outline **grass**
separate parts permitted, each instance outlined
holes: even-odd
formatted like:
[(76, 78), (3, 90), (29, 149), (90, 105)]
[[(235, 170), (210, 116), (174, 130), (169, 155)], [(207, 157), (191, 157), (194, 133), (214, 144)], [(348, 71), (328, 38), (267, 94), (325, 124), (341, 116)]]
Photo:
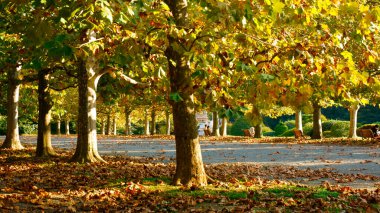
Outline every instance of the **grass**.
[[(144, 211), (171, 212), (288, 212), (307, 212), (312, 208), (321, 212), (341, 212), (346, 210), (350, 212), (364, 212), (368, 209), (374, 212), (379, 212), (378, 194), (358, 190), (342, 190), (338, 187), (333, 186), (326, 188), (322, 185), (318, 187), (308, 187), (279, 179), (267, 179), (266, 177), (282, 172), (282, 168), (265, 166), (258, 168), (254, 166), (252, 168), (260, 170), (260, 174), (251, 173), (249, 176), (246, 172), (247, 165), (228, 164), (209, 166), (206, 171), (216, 180), (203, 188), (174, 186), (170, 185), (175, 169), (173, 164), (162, 164), (148, 163), (143, 159), (138, 160), (121, 157), (108, 157), (108, 163), (83, 164), (68, 163), (67, 160), (72, 153), (63, 153), (64, 157), (49, 159), (34, 158), (34, 149), (27, 149), (23, 151), (11, 152), (7, 150), (0, 152), (0, 205), (0, 212), (34, 212), (45, 211), (49, 212), (58, 211), (78, 212), (99, 211), (123, 211), (140, 212)], [(314, 176), (313, 170), (307, 176)], [(243, 173), (245, 178), (241, 178)]]
[(332, 197), (337, 198), (339, 195), (339, 193), (335, 191), (330, 191), (324, 188), (319, 188), (316, 192), (312, 194), (312, 198), (320, 198), (327, 199), (328, 197)]

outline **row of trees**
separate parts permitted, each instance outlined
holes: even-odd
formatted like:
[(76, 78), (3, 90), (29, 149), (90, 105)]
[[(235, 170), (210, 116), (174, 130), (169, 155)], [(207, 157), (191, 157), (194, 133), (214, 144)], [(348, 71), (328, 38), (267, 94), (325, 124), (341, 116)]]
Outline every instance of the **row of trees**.
[[(103, 161), (97, 150), (97, 103), (107, 106), (118, 104), (125, 107), (126, 118), (139, 104), (153, 106), (173, 115), (174, 129), (176, 144), (176, 169), (174, 183), (186, 185), (206, 185), (207, 180), (202, 161), (195, 113), (203, 108), (225, 119), (244, 109), (250, 109), (250, 115), (259, 137), (263, 115), (276, 116), (286, 113), (296, 113), (296, 127), (302, 130), (301, 111), (314, 110), (314, 138), (322, 138), (320, 115), (321, 107), (336, 104), (343, 105), (350, 110), (352, 121), (351, 137), (355, 137), (355, 117), (360, 105), (378, 102), (378, 95), (375, 91), (380, 88), (379, 69), (379, 30), (380, 9), (377, 2), (369, 0), (314, 0), (310, 1), (290, 0), (229, 1), (223, 0), (156, 0), (123, 2), (106, 0), (58, 1), (49, 0), (17, 1), (0, 2), (0, 61), (1, 81), (7, 84), (7, 135), (2, 148), (22, 149), (18, 136), (17, 120), (20, 84), (38, 88), (38, 125), (37, 156), (48, 156), (55, 155), (50, 139), (50, 120), (53, 107), (58, 115), (62, 105), (70, 105), (76, 98), (72, 97), (60, 103), (59, 98), (54, 97), (52, 90), (59, 91), (58, 96), (69, 88), (78, 88), (77, 123), (78, 136), (76, 151), (71, 160), (78, 162), (90, 162)], [(151, 110), (153, 118), (156, 110)]]

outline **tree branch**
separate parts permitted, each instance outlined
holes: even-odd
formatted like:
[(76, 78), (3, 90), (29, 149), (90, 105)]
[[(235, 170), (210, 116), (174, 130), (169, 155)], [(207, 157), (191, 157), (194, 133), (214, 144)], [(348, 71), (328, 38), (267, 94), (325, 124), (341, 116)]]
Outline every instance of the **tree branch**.
[(50, 87), (52, 90), (57, 91), (61, 91), (71, 88), (75, 88), (79, 85), (75, 84), (74, 85), (70, 85), (62, 88), (55, 88), (51, 86)]

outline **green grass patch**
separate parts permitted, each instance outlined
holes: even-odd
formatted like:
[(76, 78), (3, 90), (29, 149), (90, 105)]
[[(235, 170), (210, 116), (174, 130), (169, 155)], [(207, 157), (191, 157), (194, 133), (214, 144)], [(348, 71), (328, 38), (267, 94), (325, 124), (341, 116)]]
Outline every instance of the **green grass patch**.
[(312, 198), (319, 198), (326, 199), (328, 197), (332, 197), (337, 198), (339, 195), (339, 193), (334, 191), (330, 191), (326, 189), (322, 188), (320, 189), (319, 189), (314, 193), (311, 194)]
[(240, 199), (244, 199), (247, 198), (247, 192), (243, 191), (224, 191), (220, 192), (220, 194), (225, 196), (232, 200)]
[(275, 188), (266, 190), (268, 192), (274, 194), (278, 197), (292, 197), (294, 196), (294, 192), (292, 190), (283, 188)]
[(309, 190), (309, 189), (305, 187), (295, 186), (283, 186), (285, 187), (281, 187), (271, 188), (263, 190), (264, 191), (273, 194), (278, 197), (294, 197), (294, 195), (298, 192), (306, 191)]
[(148, 177), (143, 179), (142, 178), (141, 183), (144, 185), (155, 185), (159, 183), (171, 184), (169, 183), (171, 183), (171, 179), (167, 177)]

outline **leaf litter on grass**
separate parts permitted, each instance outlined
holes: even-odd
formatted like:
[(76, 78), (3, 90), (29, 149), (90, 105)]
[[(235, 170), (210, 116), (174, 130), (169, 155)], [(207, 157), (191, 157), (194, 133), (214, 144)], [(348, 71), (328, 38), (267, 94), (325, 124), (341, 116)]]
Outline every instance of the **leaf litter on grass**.
[(288, 181), (286, 179), (297, 178), (313, 179), (317, 177), (322, 179), (326, 177), (339, 179), (352, 178), (376, 178), (365, 176), (352, 176), (335, 173), (328, 169), (311, 170), (311, 169), (302, 170), (287, 166), (265, 166), (254, 164), (232, 163), (210, 164), (205, 166), (207, 174), (215, 180), (205, 188), (186, 188), (170, 185), (170, 180), (175, 170), (175, 165), (171, 163), (152, 162), (152, 158), (139, 158), (112, 156), (105, 157), (107, 163), (80, 164), (67, 162), (72, 153), (59, 149), (60, 157), (48, 159), (34, 158), (35, 149), (30, 147), (20, 151), (2, 150), (0, 154), (0, 210), (7, 211), (49, 212), (116, 211), (172, 212), (183, 211), (201, 212), (206, 211), (212, 212), (279, 211), (338, 211), (342, 210), (375, 212), (379, 211), (380, 189), (372, 191), (347, 187), (334, 186), (327, 182), (315, 187), (308, 187), (304, 185)]

